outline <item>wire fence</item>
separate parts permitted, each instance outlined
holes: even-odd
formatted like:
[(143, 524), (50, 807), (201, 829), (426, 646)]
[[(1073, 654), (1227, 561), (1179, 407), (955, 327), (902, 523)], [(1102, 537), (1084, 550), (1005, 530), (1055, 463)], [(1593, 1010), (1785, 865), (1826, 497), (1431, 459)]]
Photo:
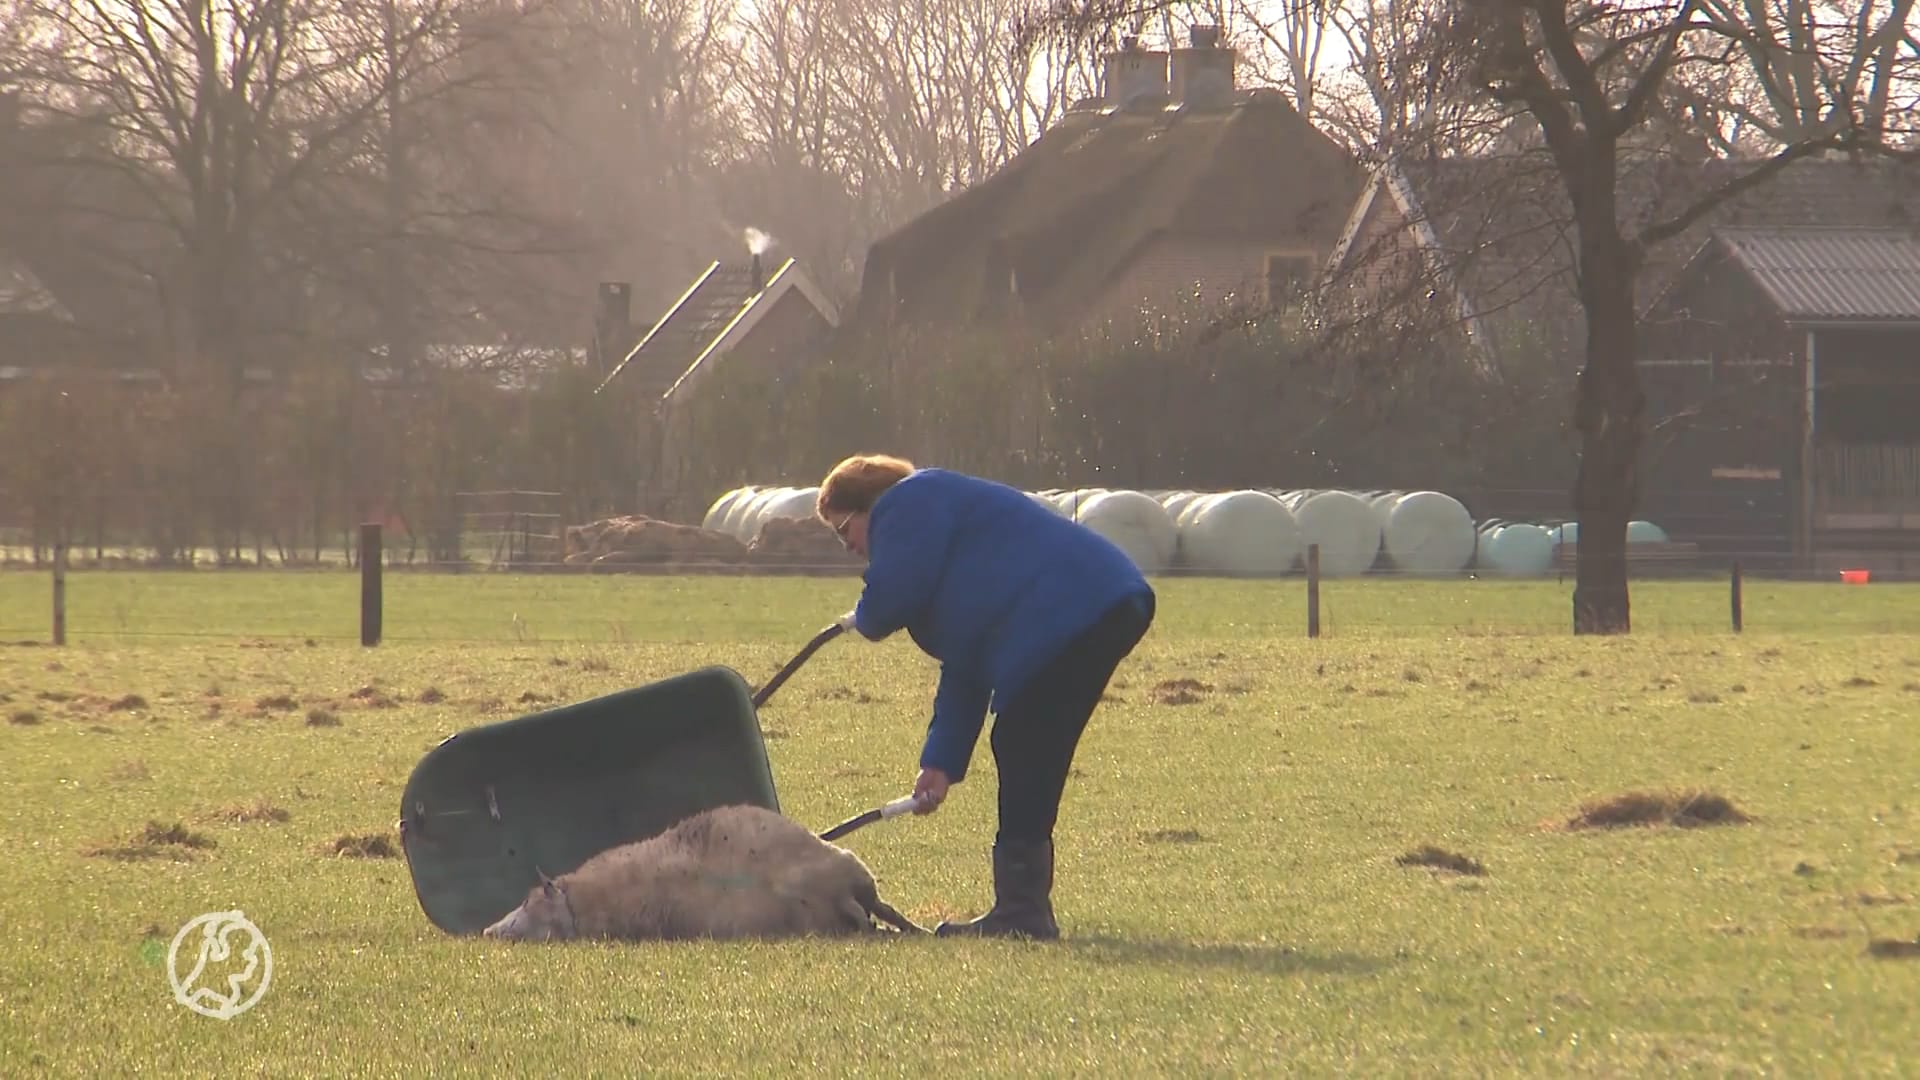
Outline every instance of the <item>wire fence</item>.
[[(108, 642), (473, 643), (639, 643), (792, 638), (797, 624), (822, 625), (852, 604), (861, 586), (856, 566), (800, 565), (769, 571), (714, 566), (697, 573), (662, 566), (613, 572), (554, 566), (551, 572), (446, 572), (376, 564), (377, 574), (343, 568), (138, 571), (113, 569), (0, 571), (0, 643), (33, 644)], [(1525, 579), (1476, 574), (1418, 575), (1386, 570), (1355, 576), (1230, 578), (1174, 569), (1151, 577), (1162, 596), (1160, 625), (1182, 635), (1213, 639), (1248, 639), (1572, 634), (1575, 579), (1571, 573)], [(1920, 585), (1867, 579), (1729, 574), (1645, 577), (1630, 581), (1632, 625), (1635, 634), (1920, 634)]]
[[(829, 619), (856, 593), (864, 566), (812, 512), (812, 488), (739, 489), (692, 523), (625, 514), (572, 523), (560, 513), (561, 492), (520, 490), (457, 493), (458, 514), (426, 545), (404, 518), (384, 517), (323, 529), (263, 526), (243, 512), (252, 501), (211, 495), (175, 510), (171, 532), (126, 522), (73, 522), (59, 536), (0, 507), (0, 641), (231, 639), (476, 641), (689, 639), (715, 633), (713, 611), (725, 611), (732, 634), (792, 634), (791, 617), (754, 614), (818, 604)], [(1427, 501), (1432, 521), (1410, 514), (1420, 500), (1404, 492), (1266, 489), (1267, 533), (1202, 535), (1201, 513), (1218, 490), (1119, 491), (1100, 521), (1101, 489), (1058, 487), (1027, 492), (1063, 515), (1093, 523), (1129, 551), (1158, 583), (1189, 599), (1171, 618), (1213, 635), (1570, 634), (1580, 551), (1563, 490), (1470, 489)], [(1778, 499), (1703, 491), (1647, 503), (1646, 518), (1630, 526), (1627, 560), (1635, 632), (1920, 632), (1920, 516), (1904, 527), (1814, 532), (1812, 556), (1795, 555), (1794, 523)]]

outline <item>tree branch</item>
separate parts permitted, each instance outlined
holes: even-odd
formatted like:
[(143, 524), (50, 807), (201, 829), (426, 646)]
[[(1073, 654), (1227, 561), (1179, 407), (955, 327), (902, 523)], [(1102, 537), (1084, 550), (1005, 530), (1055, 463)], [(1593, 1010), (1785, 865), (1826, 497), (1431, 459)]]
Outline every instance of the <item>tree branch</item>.
[(1839, 146), (1845, 140), (1838, 134), (1821, 139), (1794, 143), (1750, 170), (1721, 184), (1701, 197), (1679, 213), (1645, 227), (1636, 234), (1633, 243), (1643, 249), (1680, 234), (1724, 203), (1763, 184), (1796, 161)]
[(1635, 81), (1623, 106), (1614, 117), (1614, 135), (1623, 134), (1644, 119), (1649, 104), (1660, 88), (1670, 70), (1681, 38), (1690, 26), (1691, 16), (1698, 0), (1686, 0), (1676, 15), (1656, 53)]

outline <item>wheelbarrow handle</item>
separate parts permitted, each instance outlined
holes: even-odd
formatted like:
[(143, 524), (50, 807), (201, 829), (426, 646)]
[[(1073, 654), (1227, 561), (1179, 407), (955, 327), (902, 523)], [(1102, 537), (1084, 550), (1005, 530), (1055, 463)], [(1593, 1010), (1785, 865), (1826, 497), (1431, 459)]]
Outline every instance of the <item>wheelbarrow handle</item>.
[(867, 825), (895, 817), (913, 810), (918, 806), (918, 799), (913, 795), (908, 795), (862, 813), (829, 829), (820, 835), (820, 839), (831, 842)]
[(811, 656), (826, 644), (844, 632), (844, 628), (837, 621), (818, 633), (770, 680), (755, 694), (752, 700), (756, 709), (763, 705), (779, 687), (785, 683)]

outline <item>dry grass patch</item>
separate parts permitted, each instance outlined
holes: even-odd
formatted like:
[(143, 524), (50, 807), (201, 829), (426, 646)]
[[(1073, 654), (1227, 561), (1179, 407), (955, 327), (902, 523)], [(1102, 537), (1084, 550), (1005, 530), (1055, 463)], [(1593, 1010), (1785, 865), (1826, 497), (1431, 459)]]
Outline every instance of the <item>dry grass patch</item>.
[(155, 858), (169, 858), (178, 861), (192, 860), (195, 852), (211, 850), (217, 847), (215, 841), (176, 822), (170, 826), (150, 819), (143, 829), (120, 844), (95, 846), (82, 852), (88, 856), (109, 858), (119, 861), (133, 861)]
[(1564, 824), (1569, 830), (1617, 828), (1668, 825), (1683, 828), (1722, 824), (1747, 824), (1754, 820), (1725, 797), (1710, 791), (1679, 790), (1662, 792), (1638, 791), (1588, 801), (1582, 804), (1577, 814)]
[(1191, 829), (1165, 829), (1144, 833), (1143, 838), (1150, 843), (1194, 843), (1202, 841), (1204, 837), (1199, 831)]
[(357, 688), (348, 695), (350, 699), (368, 708), (394, 708), (397, 704), (391, 696), (369, 684)]
[(1472, 876), (1484, 876), (1486, 872), (1483, 864), (1467, 856), (1445, 850), (1430, 844), (1425, 844), (1395, 858), (1395, 864), (1403, 866), (1418, 866)]
[(35, 710), (29, 709), (20, 709), (12, 712), (9, 718), (9, 722), (14, 725), (27, 726), (36, 725), (42, 722), (41, 718)]
[(446, 701), (446, 695), (436, 687), (428, 687), (419, 694), (417, 699), (420, 704), (437, 704)]
[(1160, 681), (1150, 690), (1150, 697), (1159, 704), (1168, 705), (1184, 705), (1193, 704), (1202, 700), (1201, 695), (1210, 692), (1215, 688), (1211, 685), (1193, 678), (1183, 677)]
[(121, 763), (110, 769), (108, 775), (110, 779), (125, 782), (137, 782), (151, 779), (151, 771), (143, 759), (133, 759)]
[(329, 854), (339, 857), (368, 858), (393, 858), (399, 855), (398, 847), (384, 834), (344, 834), (329, 842), (325, 849)]
[(261, 797), (250, 802), (235, 803), (212, 811), (209, 816), (214, 819), (236, 824), (253, 822), (284, 823), (290, 820), (291, 814)]
[(115, 712), (143, 710), (149, 707), (147, 700), (139, 694), (127, 694), (112, 701), (106, 706), (107, 710)]
[(309, 711), (306, 716), (305, 723), (311, 727), (333, 727), (340, 726), (341, 722), (336, 713), (327, 709), (317, 708)]

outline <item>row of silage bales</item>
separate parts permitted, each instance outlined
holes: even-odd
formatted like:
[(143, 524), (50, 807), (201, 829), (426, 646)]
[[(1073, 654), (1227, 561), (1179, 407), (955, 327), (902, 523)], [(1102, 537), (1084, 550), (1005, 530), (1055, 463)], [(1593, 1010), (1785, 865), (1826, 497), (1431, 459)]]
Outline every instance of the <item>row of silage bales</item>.
[[(1670, 543), (1670, 536), (1664, 528), (1651, 521), (1636, 519), (1628, 521), (1626, 543)], [(1579, 527), (1577, 521), (1567, 520), (1548, 527), (1556, 542), (1571, 547), (1577, 543)]]

